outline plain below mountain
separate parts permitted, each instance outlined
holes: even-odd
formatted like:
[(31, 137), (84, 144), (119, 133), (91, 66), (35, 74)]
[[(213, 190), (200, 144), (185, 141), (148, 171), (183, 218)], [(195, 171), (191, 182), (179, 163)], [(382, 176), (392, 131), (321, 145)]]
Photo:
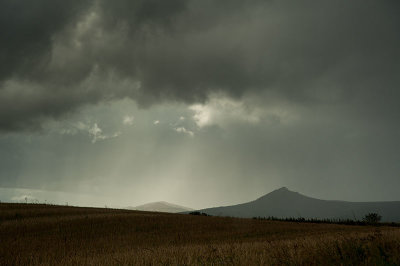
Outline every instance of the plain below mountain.
[(181, 212), (192, 211), (193, 209), (186, 207), (170, 203), (164, 201), (160, 201), (158, 202), (154, 202), (134, 207), (129, 207), (126, 209), (135, 210), (145, 211), (160, 212), (177, 213)]
[(216, 216), (224, 216), (250, 218), (253, 217), (275, 217), (279, 218), (334, 219), (344, 219), (361, 220), (367, 213), (379, 213), (382, 217), (382, 221), (391, 222), (400, 222), (400, 201), (384, 202), (352, 202), (316, 199), (289, 190), (283, 187), (261, 197), (256, 200), (247, 203), (229, 206), (203, 209), (199, 210), (200, 212)]

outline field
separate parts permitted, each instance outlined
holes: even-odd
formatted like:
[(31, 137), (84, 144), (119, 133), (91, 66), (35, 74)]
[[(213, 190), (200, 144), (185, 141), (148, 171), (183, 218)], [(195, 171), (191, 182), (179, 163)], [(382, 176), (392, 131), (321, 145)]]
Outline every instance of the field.
[(310, 265), (400, 265), (400, 228), (384, 226), (351, 226), (347, 225), (303, 223), (214, 217), (174, 214), (166, 214), (134, 211), (92, 208), (83, 208), (34, 204), (4, 204), (0, 205), (0, 265), (160, 265)]

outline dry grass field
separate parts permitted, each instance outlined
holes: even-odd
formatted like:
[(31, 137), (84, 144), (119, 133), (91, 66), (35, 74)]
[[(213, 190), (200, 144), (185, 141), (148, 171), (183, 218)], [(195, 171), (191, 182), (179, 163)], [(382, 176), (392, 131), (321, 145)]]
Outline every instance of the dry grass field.
[(7, 265), (200, 265), (400, 265), (400, 228), (381, 226), (377, 227), (285, 222), (274, 221), (156, 213), (120, 210), (24, 204), (0, 204), (0, 265)]

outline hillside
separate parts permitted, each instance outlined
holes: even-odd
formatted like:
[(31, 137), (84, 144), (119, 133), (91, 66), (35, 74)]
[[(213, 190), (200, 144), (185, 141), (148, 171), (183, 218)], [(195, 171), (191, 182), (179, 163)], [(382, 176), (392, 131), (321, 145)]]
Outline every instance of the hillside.
[(0, 203), (0, 265), (7, 265), (400, 265), (400, 228), (383, 226), (376, 227), (286, 222), (219, 217), (214, 217), (96, 208), (87, 208), (34, 204), (8, 204)]
[(323, 219), (362, 219), (367, 214), (373, 212), (379, 213), (382, 217), (382, 221), (392, 222), (396, 222), (400, 221), (400, 201), (386, 202), (354, 202), (338, 201), (315, 199), (290, 190), (283, 187), (259, 198), (253, 201), (247, 203), (229, 206), (203, 209), (199, 211), (216, 216), (225, 216), (249, 218), (252, 217), (268, 217), (272, 216), (280, 218), (298, 218), (300, 217), (308, 219), (314, 218)]
[(161, 202), (154, 202), (134, 207), (129, 207), (126, 209), (135, 210), (146, 211), (159, 212), (176, 213), (188, 211), (194, 210), (193, 209), (186, 207), (170, 203), (163, 201), (159, 201)]

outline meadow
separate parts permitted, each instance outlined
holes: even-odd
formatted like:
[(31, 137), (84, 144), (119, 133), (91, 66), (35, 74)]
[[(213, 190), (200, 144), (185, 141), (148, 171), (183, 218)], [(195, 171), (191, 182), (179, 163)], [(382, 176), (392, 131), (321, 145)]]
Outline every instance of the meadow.
[(112, 209), (71, 207), (34, 204), (15, 204), (1, 203), (0, 208), (0, 265), (7, 265), (228, 265), (400, 265), (400, 228), (388, 226), (370, 226), (277, 221), (258, 219), (246, 219), (146, 212)]

